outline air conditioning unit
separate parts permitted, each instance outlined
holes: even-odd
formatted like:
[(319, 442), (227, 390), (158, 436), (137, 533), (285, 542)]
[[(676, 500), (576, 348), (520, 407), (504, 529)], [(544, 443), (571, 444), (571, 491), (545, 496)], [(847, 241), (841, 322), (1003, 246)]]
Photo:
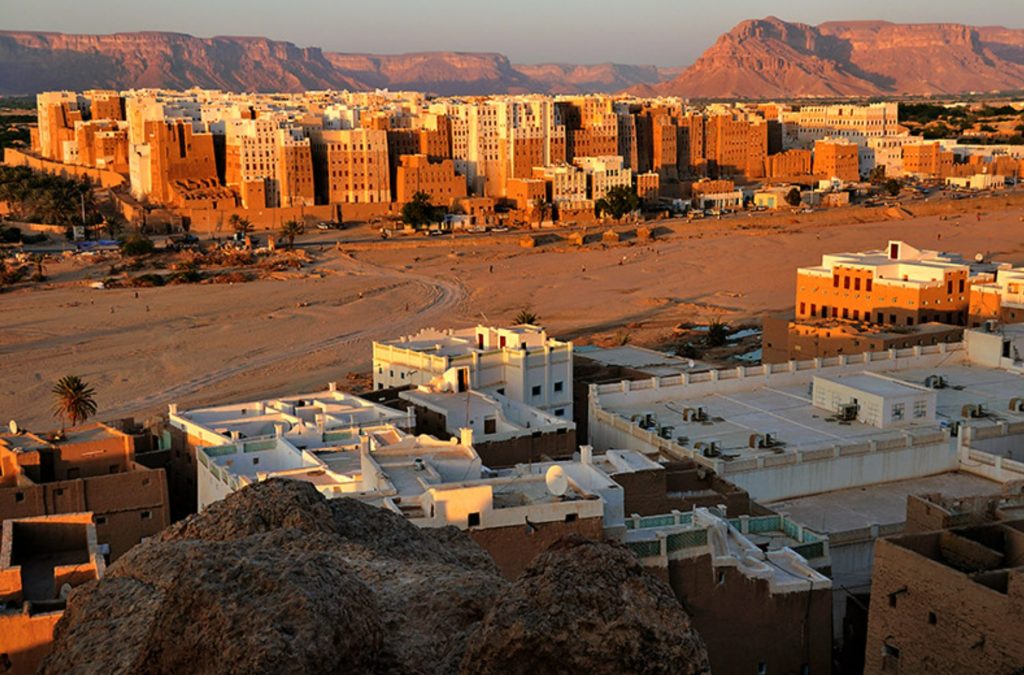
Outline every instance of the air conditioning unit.
[(1015, 398), (1010, 399), (1009, 406), (1009, 410), (1013, 412), (1024, 412), (1024, 398), (1015, 397)]
[(962, 407), (961, 412), (961, 417), (976, 419), (987, 417), (988, 415), (987, 411), (985, 411), (983, 404), (967, 404)]
[(856, 421), (859, 410), (859, 405), (855, 403), (849, 403), (840, 405), (837, 411), (837, 416), (840, 421)]
[(947, 382), (944, 376), (932, 374), (925, 378), (924, 383), (925, 386), (932, 389), (943, 389), (947, 387)]

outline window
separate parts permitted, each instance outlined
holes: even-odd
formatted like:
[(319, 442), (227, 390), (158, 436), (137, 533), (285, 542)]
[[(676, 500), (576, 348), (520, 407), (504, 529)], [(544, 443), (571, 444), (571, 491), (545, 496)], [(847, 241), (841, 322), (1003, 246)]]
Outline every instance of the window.
[(484, 434), (492, 434), (496, 433), (496, 418), (492, 417), (489, 417), (484, 419)]
[(23, 492), (17, 492), (15, 495), (15, 501), (18, 502), (22, 502), (25, 500), (25, 496)]
[(850, 287), (850, 277), (848, 276), (844, 276), (844, 289), (848, 290)]
[(480, 513), (478, 512), (468, 513), (468, 526), (470, 527), (479, 526), (481, 521), (480, 520)]
[(817, 315), (817, 309), (816, 304), (811, 303), (810, 308), (810, 313), (812, 317), (816, 317)]
[(894, 403), (892, 407), (892, 416), (893, 420), (903, 420), (905, 415), (905, 403)]
[(833, 275), (833, 286), (837, 288), (839, 287), (839, 280), (840, 278), (838, 274), (834, 274), (836, 275)]
[(554, 414), (559, 417), (563, 417), (565, 413), (565, 411), (563, 408), (559, 408), (554, 411)]
[(496, 390), (496, 393), (503, 396), (505, 395), (505, 390), (504, 388), (500, 388)]
[(854, 281), (854, 289), (855, 291), (859, 291), (861, 286), (861, 279), (859, 278), (855, 278)]
[(953, 292), (953, 281), (951, 280), (947, 282), (947, 294), (952, 294)]
[(140, 515), (142, 520), (147, 520), (151, 518), (151, 512), (147, 510), (143, 510)]
[(563, 391), (564, 385), (562, 381), (557, 381), (554, 383), (553, 390), (556, 392), (561, 392)]
[(865, 288), (866, 292), (872, 292), (873, 280), (869, 278), (865, 280)]
[(539, 385), (534, 385), (531, 389), (531, 395), (535, 397), (541, 395), (541, 386)]
[(801, 315), (806, 313), (806, 304), (803, 302), (801, 302), (799, 308), (799, 312)]
[(577, 521), (578, 517), (578, 514), (574, 513), (567, 513), (564, 518), (564, 521), (568, 523)]
[(757, 673), (759, 675), (767, 675), (767, 667), (766, 662), (758, 662)]
[(253, 465), (258, 465), (260, 460), (260, 458), (258, 457), (253, 457), (252, 460)]
[(118, 473), (119, 469), (119, 466), (115, 464), (116, 465), (110, 465), (109, 468), (109, 472), (110, 474), (114, 474)]
[(937, 623), (937, 616), (935, 612), (930, 611), (928, 614), (928, 623), (931, 625), (936, 625)]
[(59, 488), (55, 490), (55, 495), (57, 496), (61, 496), (64, 494), (64, 490), (61, 488)]
[(106, 524), (107, 520), (105, 516), (96, 516), (95, 519), (95, 524), (98, 525), (102, 525)]
[(924, 418), (927, 414), (927, 402), (924, 400), (918, 400), (914, 402), (913, 413), (914, 418)]

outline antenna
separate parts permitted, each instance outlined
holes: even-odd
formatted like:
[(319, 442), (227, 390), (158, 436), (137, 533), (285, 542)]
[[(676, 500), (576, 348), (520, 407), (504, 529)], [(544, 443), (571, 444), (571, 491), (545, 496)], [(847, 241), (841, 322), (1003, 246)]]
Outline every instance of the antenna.
[(560, 497), (564, 495), (568, 488), (568, 480), (561, 466), (555, 465), (549, 468), (546, 473), (545, 480), (547, 488), (550, 494), (556, 497)]

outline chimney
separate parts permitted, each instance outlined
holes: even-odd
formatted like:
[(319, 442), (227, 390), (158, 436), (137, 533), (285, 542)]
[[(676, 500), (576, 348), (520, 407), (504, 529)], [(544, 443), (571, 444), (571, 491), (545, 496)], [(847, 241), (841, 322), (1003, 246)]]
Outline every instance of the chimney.
[(231, 430), (229, 434), (232, 441), (239, 441), (241, 436), (239, 431), (237, 430)]
[(581, 445), (580, 448), (580, 459), (581, 463), (587, 465), (591, 465), (592, 461), (593, 447), (590, 445)]
[(170, 403), (169, 405), (168, 403), (168, 408), (169, 414), (174, 415), (178, 414), (178, 407), (177, 403)]
[(328, 383), (328, 388), (330, 392), (336, 392), (337, 390), (337, 382), (332, 381)]
[(275, 437), (280, 438), (284, 435), (284, 424), (276, 423), (274, 425), (275, 433)]
[(322, 437), (325, 432), (326, 418), (325, 414), (317, 414), (315, 417), (318, 432)]
[(472, 428), (460, 428), (460, 444), (467, 447), (472, 447), (473, 443), (473, 432)]

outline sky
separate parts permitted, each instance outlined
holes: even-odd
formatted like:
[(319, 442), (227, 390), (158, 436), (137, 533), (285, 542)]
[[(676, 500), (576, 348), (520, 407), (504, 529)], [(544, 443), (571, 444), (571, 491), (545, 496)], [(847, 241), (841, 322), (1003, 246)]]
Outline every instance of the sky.
[(678, 66), (690, 65), (721, 34), (743, 20), (773, 15), (786, 20), (814, 24), (831, 20), (880, 19), (898, 22), (951, 22), (1024, 28), (1024, 0), (862, 0), (847, 3), (795, 0), (521, 0), (510, 2), (451, 0), (141, 0), (0, 0), (0, 29), (95, 33), (148, 30), (181, 32), (203, 37), (218, 35), (259, 35), (331, 51), (386, 53), (417, 51), (486, 51), (504, 53), (516, 63), (593, 63), (608, 62)]

